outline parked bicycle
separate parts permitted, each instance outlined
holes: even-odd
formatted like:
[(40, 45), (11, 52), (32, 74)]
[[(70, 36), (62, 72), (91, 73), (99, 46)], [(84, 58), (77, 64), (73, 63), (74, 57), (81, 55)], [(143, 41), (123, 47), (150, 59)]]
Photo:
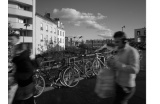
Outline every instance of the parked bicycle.
[(36, 90), (35, 91), (34, 97), (38, 97), (39, 96), (43, 93), (44, 89), (47, 85), (57, 88), (58, 85), (58, 88), (63, 85), (63, 86), (67, 86), (63, 83), (62, 78), (63, 78), (62, 75), (62, 71), (60, 67), (61, 67), (61, 63), (59, 61), (58, 63), (53, 60), (51, 61), (45, 61), (40, 64), (42, 64), (40, 68), (38, 69), (36, 69), (35, 74), (33, 77), (34, 78), (35, 86)]
[(77, 61), (73, 61), (76, 62), (74, 64), (75, 66), (78, 70), (80, 74), (80, 77), (89, 78), (91, 75), (92, 77), (93, 72), (92, 67), (92, 62), (85, 58), (88, 56), (83, 54), (77, 58), (81, 58)]
[(95, 53), (95, 55), (94, 53), (95, 57), (92, 64), (92, 68), (95, 75), (98, 75), (100, 70), (102, 67), (106, 67), (105, 61), (105, 57), (99, 54), (102, 54), (100, 53)]
[(35, 98), (39, 96), (43, 93), (45, 86), (45, 81), (42, 75), (41, 76), (41, 72), (40, 69), (36, 69), (35, 72), (34, 76), (33, 77), (35, 88), (34, 96)]
[(71, 87), (75, 87), (79, 82), (80, 74), (78, 70), (75, 66), (75, 58), (76, 58), (78, 57), (73, 57), (69, 58), (69, 56), (66, 61), (66, 65), (67, 67), (64, 71), (63, 76), (63, 80), (66, 86)]

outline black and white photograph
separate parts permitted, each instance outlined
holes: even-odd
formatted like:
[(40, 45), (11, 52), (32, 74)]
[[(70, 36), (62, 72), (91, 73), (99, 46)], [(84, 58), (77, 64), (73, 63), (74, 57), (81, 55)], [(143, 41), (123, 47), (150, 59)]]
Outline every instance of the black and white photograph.
[[(157, 104), (151, 101), (156, 101), (153, 99), (147, 102), (148, 96), (157, 96), (159, 95), (149, 94), (147, 88), (151, 90), (150, 92), (159, 93), (152, 87), (146, 85), (153, 85), (148, 82), (148, 72), (157, 77), (153, 79), (149, 79), (149, 81), (158, 83), (157, 75), (151, 72), (156, 69), (148, 64), (148, 60), (154, 63), (150, 63), (154, 66), (156, 60), (148, 59), (148, 50), (152, 50), (154, 47), (147, 48), (148, 44), (153, 43), (147, 41), (157, 38), (153, 33), (149, 31), (146, 18), (151, 18), (146, 16), (148, 11), (152, 11), (147, 8), (147, 4), (150, 4), (151, 0), (130, 0), (8, 0), (6, 9), (8, 13), (8, 20), (2, 24), (7, 24), (8, 28), (8, 34), (5, 41), (7, 48), (3, 49), (8, 57), (8, 61), (4, 68), (7, 72), (7, 64), (8, 66), (8, 70), (7, 77), (8, 83), (5, 81), (8, 86), (7, 93), (8, 98), (6, 99), (9, 104), (151, 104)], [(153, 49), (158, 56), (158, 42), (157, 47)], [(150, 20), (157, 21), (153, 19), (159, 17), (154, 16)], [(151, 31), (156, 31), (158, 36), (158, 30), (155, 29)], [(7, 57), (3, 58), (7, 61)], [(153, 28), (153, 25), (148, 25)], [(154, 53), (149, 54), (154, 56)], [(151, 5), (156, 8), (157, 6)], [(158, 88), (158, 85), (154, 85)], [(2, 62), (4, 61), (2, 57)]]

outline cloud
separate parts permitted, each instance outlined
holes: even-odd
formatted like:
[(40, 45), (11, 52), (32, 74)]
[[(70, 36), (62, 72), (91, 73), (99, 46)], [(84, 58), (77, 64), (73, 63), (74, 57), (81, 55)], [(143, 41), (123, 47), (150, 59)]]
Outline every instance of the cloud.
[(113, 35), (113, 31), (109, 29), (105, 29), (107, 30), (103, 30), (99, 31), (98, 37), (99, 36), (107, 39), (111, 39)]
[(101, 13), (97, 13), (97, 16), (93, 15), (95, 14), (89, 13), (80, 12), (74, 9), (70, 8), (62, 8), (61, 10), (55, 9), (53, 11), (53, 15), (61, 19), (61, 20), (68, 21), (70, 23), (76, 25), (74, 26), (79, 26), (83, 24), (86, 24), (87, 26), (87, 28), (89, 28), (101, 30), (106, 30), (106, 27), (103, 25), (98, 23), (97, 20), (101, 20), (107, 18), (107, 16), (103, 16)]

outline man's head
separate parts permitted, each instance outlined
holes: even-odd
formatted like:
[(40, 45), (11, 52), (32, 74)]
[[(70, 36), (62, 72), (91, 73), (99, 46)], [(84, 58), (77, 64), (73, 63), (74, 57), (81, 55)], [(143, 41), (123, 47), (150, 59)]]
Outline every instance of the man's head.
[(119, 49), (124, 48), (127, 41), (127, 37), (125, 33), (121, 31), (117, 31), (119, 32), (115, 32), (113, 37), (114, 39), (114, 43), (116, 47), (117, 45)]
[(9, 39), (12, 45), (14, 45), (18, 42), (20, 37), (19, 38), (19, 33), (17, 32), (13, 32), (15, 33), (10, 33), (12, 34), (8, 35), (9, 37)]

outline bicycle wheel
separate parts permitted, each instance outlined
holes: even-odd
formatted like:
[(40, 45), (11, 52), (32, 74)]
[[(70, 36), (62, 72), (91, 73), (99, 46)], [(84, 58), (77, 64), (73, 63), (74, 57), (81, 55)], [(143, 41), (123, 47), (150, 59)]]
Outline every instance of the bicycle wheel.
[(98, 60), (94, 60), (93, 64), (92, 65), (93, 70), (94, 74), (98, 75), (101, 68), (100, 62)]
[(63, 80), (66, 86), (71, 87), (75, 87), (79, 82), (80, 75), (78, 70), (75, 68), (68, 67), (64, 72), (63, 75)]
[(36, 76), (32, 77), (34, 78), (35, 89), (34, 96), (35, 98), (39, 96), (43, 93), (45, 86), (45, 81), (43, 77), (41, 76), (37, 77)]
[(63, 74), (65, 70), (64, 69), (63, 71), (64, 67), (60, 73), (59, 74), (60, 82), (63, 86), (67, 86), (66, 85), (63, 79)]
[(87, 61), (85, 65), (85, 75), (86, 73), (87, 77), (92, 76), (94, 72), (93, 72), (92, 68), (92, 64), (91, 61)]

